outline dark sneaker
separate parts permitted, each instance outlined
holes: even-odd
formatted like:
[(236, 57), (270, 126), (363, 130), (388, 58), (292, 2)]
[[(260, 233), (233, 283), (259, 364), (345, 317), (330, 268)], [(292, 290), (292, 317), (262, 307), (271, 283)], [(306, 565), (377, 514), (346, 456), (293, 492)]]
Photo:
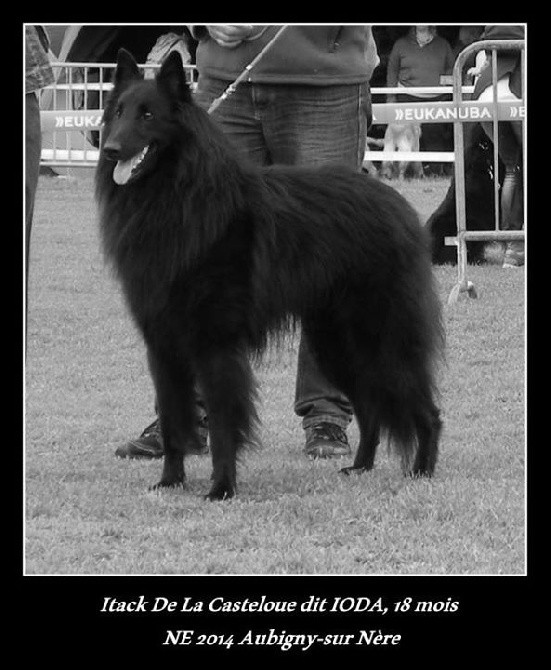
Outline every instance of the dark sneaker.
[[(159, 459), (163, 457), (164, 451), (158, 418), (154, 422), (147, 426), (139, 437), (126, 443), (117, 448), (115, 452), (116, 456), (121, 458), (142, 459)], [(208, 421), (206, 416), (199, 422), (198, 431), (202, 447), (201, 453), (206, 453), (208, 450)]]
[(338, 458), (350, 455), (351, 451), (345, 430), (335, 424), (327, 422), (322, 422), (306, 429), (306, 443), (304, 449), (305, 453), (312, 458)]

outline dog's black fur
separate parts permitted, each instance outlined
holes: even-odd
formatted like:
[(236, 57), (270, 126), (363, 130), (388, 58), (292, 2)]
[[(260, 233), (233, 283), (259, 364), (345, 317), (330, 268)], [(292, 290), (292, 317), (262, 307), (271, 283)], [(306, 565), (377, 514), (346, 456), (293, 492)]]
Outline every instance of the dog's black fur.
[[(312, 169), (281, 167), (258, 169), (238, 155), (208, 115), (193, 102), (178, 54), (168, 56), (155, 80), (143, 80), (130, 53), (120, 51), (114, 89), (105, 109), (101, 154), (95, 180), (104, 250), (121, 280), (130, 310), (144, 337), (156, 390), (165, 453), (162, 477), (157, 486), (172, 486), (184, 483), (184, 453), (194, 439), (197, 444), (194, 388), (197, 383), (205, 401), (209, 419), (213, 472), (209, 499), (229, 498), (236, 492), (236, 454), (253, 437), (256, 418), (249, 354), (264, 349), (268, 336), (298, 319), (322, 371), (351, 400), (359, 426), (360, 442), (353, 466), (344, 472), (370, 470), (382, 429), (386, 430), (405, 461), (408, 474), (431, 475), (435, 466), (441, 422), (435, 402), (434, 364), (442, 345), (441, 313), (433, 282), (428, 243), (414, 211), (393, 189), (367, 176), (339, 167)], [(131, 173), (128, 160), (148, 146), (150, 150)]]
[[(468, 230), (492, 230), (495, 226), (494, 185), (494, 173), (493, 146), (480, 124), (465, 124), (465, 180), (466, 226)], [(445, 237), (454, 237), (457, 233), (455, 178), (452, 178), (449, 188), (443, 201), (426, 222), (426, 228), (431, 237), (432, 261), (436, 264), (455, 264), (457, 260), (457, 247), (445, 245)], [(484, 262), (486, 242), (481, 241), (470, 241), (467, 246), (467, 261), (472, 264)], [(502, 183), (503, 171), (501, 162), (498, 163), (497, 177)]]

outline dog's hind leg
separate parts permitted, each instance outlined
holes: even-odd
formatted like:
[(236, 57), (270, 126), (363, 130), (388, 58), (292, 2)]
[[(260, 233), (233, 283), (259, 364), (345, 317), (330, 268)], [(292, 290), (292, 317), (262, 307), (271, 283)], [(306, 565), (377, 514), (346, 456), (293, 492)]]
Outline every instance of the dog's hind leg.
[(359, 374), (369, 365), (361, 346), (356, 343), (363, 338), (355, 333), (357, 326), (343, 320), (341, 324), (324, 319), (317, 321), (303, 321), (303, 330), (309, 341), (311, 350), (316, 359), (320, 369), (328, 380), (347, 397), (351, 404), (357, 421), (360, 433), (360, 440), (353, 465), (339, 470), (344, 474), (360, 473), (372, 469), (379, 440), (380, 429), (379, 412), (370, 389), (369, 380)]
[(433, 474), (436, 463), (438, 452), (438, 445), (442, 424), (439, 411), (431, 400), (428, 406), (418, 413), (416, 422), (418, 441), (418, 445), (416, 454), (412, 469), (408, 474), (414, 477), (424, 476), (429, 477)]
[(205, 402), (209, 421), (209, 430), (210, 444), (213, 467), (211, 488), (206, 497), (210, 500), (221, 500), (233, 497), (236, 493), (236, 454), (242, 446), (253, 441), (252, 436), (257, 417), (254, 405), (255, 386), (252, 372), (247, 355), (240, 350), (218, 352), (205, 358), (201, 358), (197, 364), (200, 388)]
[(148, 355), (151, 374), (155, 385), (159, 420), (163, 444), (164, 458), (161, 479), (152, 489), (184, 485), (185, 480), (184, 459), (185, 452), (194, 444), (199, 445), (196, 429), (197, 420), (195, 402), (194, 377), (190, 364), (182, 361), (182, 357), (166, 356), (149, 348)]
[(360, 440), (353, 465), (348, 467), (342, 468), (341, 472), (346, 475), (368, 471), (373, 468), (375, 455), (380, 439), (380, 427), (377, 410), (372, 406), (364, 402), (354, 405), (354, 410), (360, 433)]

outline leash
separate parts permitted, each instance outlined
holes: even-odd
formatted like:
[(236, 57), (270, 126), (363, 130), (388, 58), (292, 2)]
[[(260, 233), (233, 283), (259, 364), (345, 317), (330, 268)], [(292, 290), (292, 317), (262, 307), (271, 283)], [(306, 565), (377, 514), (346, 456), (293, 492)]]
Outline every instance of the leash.
[(250, 72), (258, 63), (279, 38), (288, 26), (287, 25), (283, 25), (274, 36), (245, 68), (236, 80), (229, 85), (222, 95), (215, 99), (210, 106), (207, 112), (209, 115), (216, 110), (221, 103), (231, 95), (233, 94), (237, 87), (245, 78), (249, 76)]

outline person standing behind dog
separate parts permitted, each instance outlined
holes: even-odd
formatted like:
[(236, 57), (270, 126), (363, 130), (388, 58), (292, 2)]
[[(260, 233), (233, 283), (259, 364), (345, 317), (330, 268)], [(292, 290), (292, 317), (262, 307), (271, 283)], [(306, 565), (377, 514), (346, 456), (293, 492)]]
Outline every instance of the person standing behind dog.
[[(519, 231), (524, 228), (523, 163), (523, 136), (522, 121), (507, 122), (502, 120), (498, 125), (498, 153), (504, 165), (505, 170), (500, 199), (502, 221), (501, 230)], [(522, 82), (523, 78), (521, 52), (517, 50), (499, 50), (497, 54), (497, 100), (514, 101), (522, 98)], [(471, 74), (478, 76), (472, 99), (488, 102), (493, 100), (491, 52), (481, 68), (471, 69)], [(485, 28), (479, 40), (523, 40), (525, 36), (524, 26), (516, 25), (490, 25)], [(503, 263), (503, 268), (516, 268), (524, 266), (525, 260), (524, 241), (508, 241), (505, 246), (505, 253)], [(493, 123), (484, 121), (481, 125), (489, 139), (493, 142)]]
[[(39, 25), (25, 25), (25, 32), (25, 242), (26, 248), (25, 267), (26, 275), (25, 292), (26, 298), (25, 302), (26, 316), (28, 312), (28, 286), (30, 241), (35, 198), (38, 183), (42, 142), (38, 91), (53, 83), (54, 76), (49, 57), (49, 38), (44, 28)], [(27, 319), (25, 319), (25, 331), (27, 328)]]
[[(370, 26), (351, 25), (297, 26), (289, 25), (251, 71), (247, 81), (238, 85), (235, 91), (220, 104), (212, 115), (238, 149), (257, 165), (277, 164), (311, 166), (339, 162), (359, 171), (365, 151), (367, 131), (371, 123), (371, 102), (369, 81), (379, 59)], [(350, 453), (346, 430), (352, 418), (350, 402), (321, 375), (306, 341), (302, 337), (299, 348), (294, 411), (302, 420), (305, 433), (305, 451), (308, 456), (320, 458), (341, 457)], [(198, 41), (196, 58), (199, 77), (195, 100), (206, 109), (221, 96), (278, 32), (280, 26), (264, 25), (190, 25), (193, 37)], [(119, 448), (116, 453), (123, 457), (162, 457), (162, 445), (157, 424), (153, 423), (139, 438)]]
[[(427, 25), (411, 26), (408, 34), (396, 40), (390, 54), (387, 67), (387, 87), (426, 87), (439, 86), (441, 75), (449, 75), (453, 72), (454, 57), (452, 49), (448, 41), (437, 34), (436, 27)], [(449, 124), (422, 124), (420, 145), (422, 151), (441, 150), (443, 142), (451, 141), (451, 137)], [(398, 94), (392, 93), (387, 96), (387, 102), (433, 102), (445, 100), (449, 96), (430, 93), (417, 93), (413, 95), (405, 93)]]

